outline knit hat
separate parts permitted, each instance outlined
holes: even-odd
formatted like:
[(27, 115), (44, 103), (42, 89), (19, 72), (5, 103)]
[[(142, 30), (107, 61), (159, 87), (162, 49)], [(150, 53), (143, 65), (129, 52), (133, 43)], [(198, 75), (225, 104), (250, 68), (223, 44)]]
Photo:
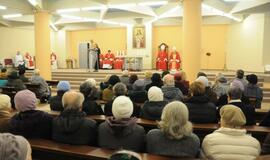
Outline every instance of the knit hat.
[(133, 85), (133, 90), (144, 90), (145, 89), (145, 85), (143, 80), (136, 80)]
[(14, 100), (16, 109), (21, 112), (22, 112), (30, 110), (34, 110), (36, 107), (36, 99), (37, 101), (35, 94), (29, 90), (24, 90), (17, 92), (17, 94), (15, 96)]
[(128, 97), (124, 96), (118, 96), (113, 102), (112, 107), (112, 111), (113, 115), (116, 119), (129, 118), (130, 118), (133, 112), (133, 104), (132, 102)]
[(161, 89), (155, 86), (151, 87), (148, 91), (148, 97), (149, 101), (162, 101), (164, 100), (163, 93)]
[(233, 105), (227, 105), (223, 106), (220, 110), (220, 113), (221, 119), (224, 123), (228, 125), (237, 127), (242, 126), (246, 123), (246, 118), (244, 114), (240, 108)]
[(9, 96), (4, 94), (1, 94), (0, 97), (0, 110), (5, 109), (10, 109), (11, 105), (11, 101), (10, 103), (11, 100)]
[(168, 74), (166, 75), (165, 75), (163, 79), (164, 81), (164, 85), (169, 86), (174, 86), (175, 85), (174, 76), (173, 76), (169, 74)]
[(197, 81), (199, 81), (203, 83), (206, 88), (207, 86), (208, 88), (209, 84), (207, 77), (203, 76), (199, 76), (196, 80)]
[(70, 90), (70, 83), (67, 81), (60, 81), (57, 86), (57, 90), (62, 91), (66, 91)]
[(31, 148), (28, 142), (24, 137), (20, 136), (16, 136), (9, 133), (2, 133), (4, 134), (0, 134), (0, 152), (1, 150), (0, 159), (3, 160), (23, 160), (27, 159), (27, 155), (28, 157), (30, 152), (31, 154)]

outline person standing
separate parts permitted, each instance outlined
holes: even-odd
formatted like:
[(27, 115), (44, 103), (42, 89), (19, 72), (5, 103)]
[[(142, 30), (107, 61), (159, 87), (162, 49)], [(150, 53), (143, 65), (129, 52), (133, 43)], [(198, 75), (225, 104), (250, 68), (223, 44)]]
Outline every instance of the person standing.
[(99, 47), (97, 43), (94, 43), (94, 49), (97, 55), (96, 54), (97, 58), (97, 59), (95, 63), (95, 70), (97, 73), (100, 65), (99, 64), (100, 60), (100, 56), (101, 52)]
[(96, 63), (97, 59), (97, 52), (95, 48), (95, 44), (92, 39), (90, 43), (89, 54), (89, 68), (90, 70), (95, 68)]

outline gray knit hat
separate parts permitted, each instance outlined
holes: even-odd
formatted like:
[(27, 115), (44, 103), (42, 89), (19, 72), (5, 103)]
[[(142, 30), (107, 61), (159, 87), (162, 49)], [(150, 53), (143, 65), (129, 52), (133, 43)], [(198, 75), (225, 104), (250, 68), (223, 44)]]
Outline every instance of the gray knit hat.
[(0, 134), (0, 160), (26, 160), (28, 151), (32, 149), (29, 149), (29, 144), (27, 140), (21, 136), (16, 136), (9, 133), (2, 133), (4, 134)]

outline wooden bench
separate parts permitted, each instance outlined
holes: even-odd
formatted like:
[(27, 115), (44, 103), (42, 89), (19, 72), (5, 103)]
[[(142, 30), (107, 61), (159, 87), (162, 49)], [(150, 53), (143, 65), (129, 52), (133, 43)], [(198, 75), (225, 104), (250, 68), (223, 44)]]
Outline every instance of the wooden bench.
[(14, 98), (17, 92), (15, 88), (15, 87), (4, 86), (2, 87), (1, 88), (1, 93), (4, 94), (8, 95), (11, 99), (11, 104), (13, 109), (15, 109)]
[[(106, 160), (115, 152), (114, 150), (104, 149), (96, 147), (89, 146), (83, 145), (72, 145), (60, 143), (54, 141), (42, 139), (28, 139), (29, 142), (32, 148), (32, 155), (33, 159), (44, 160), (75, 160), (73, 159), (80, 160)], [(185, 159), (194, 160), (196, 159), (188, 158), (177, 158), (161, 156), (144, 153), (140, 153), (140, 156), (141, 154), (143, 160), (178, 160)]]

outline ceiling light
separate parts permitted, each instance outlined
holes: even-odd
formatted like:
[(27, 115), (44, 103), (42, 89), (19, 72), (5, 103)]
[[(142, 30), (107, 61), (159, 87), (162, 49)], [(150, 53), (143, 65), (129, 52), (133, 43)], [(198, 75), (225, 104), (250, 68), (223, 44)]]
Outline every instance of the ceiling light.
[(82, 20), (82, 18), (80, 17), (68, 15), (61, 14), (60, 16), (63, 18), (71, 19), (76, 20)]
[(14, 18), (21, 17), (23, 15), (21, 14), (11, 14), (7, 15), (3, 15), (2, 17), (5, 19)]
[(5, 6), (0, 5), (0, 10), (6, 10), (7, 7)]
[(94, 6), (90, 7), (86, 7), (80, 9), (83, 11), (88, 11), (99, 10), (106, 9), (106, 6)]
[(30, 4), (34, 6), (38, 5), (37, 1), (35, 0), (28, 0), (29, 3), (32, 3)]
[(50, 21), (50, 26), (53, 30), (57, 32), (58, 30), (56, 26), (51, 22)]
[(127, 8), (136, 6), (136, 3), (128, 3), (126, 4), (109, 4), (108, 7), (111, 8), (117, 9), (118, 8)]
[(167, 1), (156, 1), (154, 2), (144, 2), (138, 3), (138, 5), (145, 6), (156, 6), (165, 5), (169, 2)]
[(66, 13), (75, 12), (79, 12), (80, 10), (80, 8), (70, 8), (68, 9), (61, 9), (57, 10), (57, 13)]

